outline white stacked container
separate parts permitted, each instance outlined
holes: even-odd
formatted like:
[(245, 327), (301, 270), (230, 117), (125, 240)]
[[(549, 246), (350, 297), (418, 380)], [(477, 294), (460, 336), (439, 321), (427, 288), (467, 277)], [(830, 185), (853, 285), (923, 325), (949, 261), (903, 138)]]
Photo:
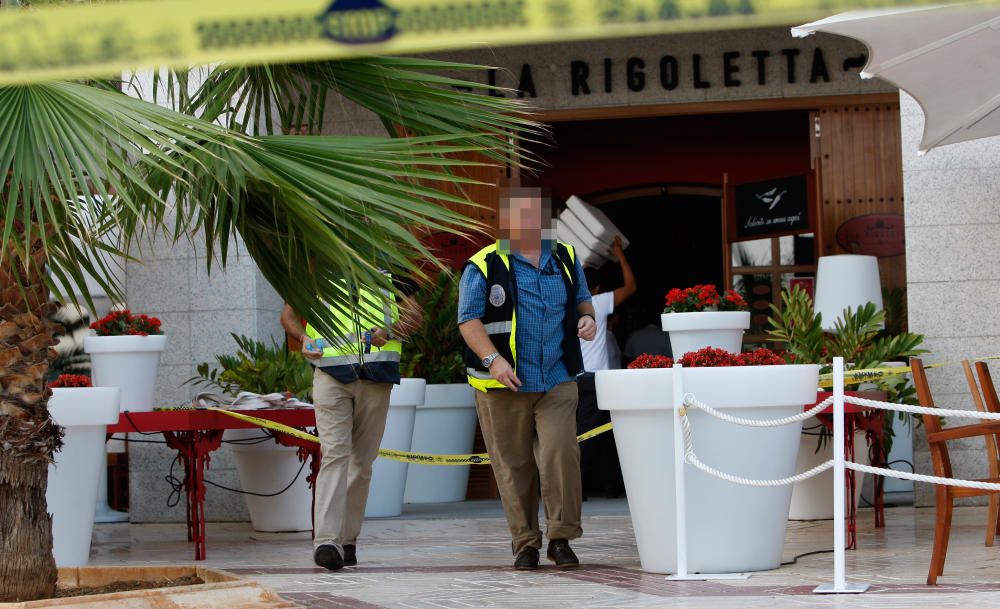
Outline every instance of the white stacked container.
[(583, 265), (587, 267), (599, 267), (613, 258), (608, 252), (616, 237), (620, 237), (623, 249), (628, 247), (629, 242), (622, 232), (617, 228), (603, 212), (574, 195), (567, 200), (567, 207), (556, 221), (556, 234), (558, 239), (574, 246)]

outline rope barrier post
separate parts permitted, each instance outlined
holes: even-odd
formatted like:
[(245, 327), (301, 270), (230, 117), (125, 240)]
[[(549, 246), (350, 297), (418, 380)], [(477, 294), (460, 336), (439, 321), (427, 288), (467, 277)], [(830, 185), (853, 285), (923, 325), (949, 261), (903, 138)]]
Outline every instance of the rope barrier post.
[(834, 583), (819, 585), (813, 592), (819, 594), (855, 594), (867, 592), (869, 584), (849, 584), (846, 580), (846, 566), (845, 547), (846, 543), (845, 500), (845, 464), (844, 449), (845, 445), (844, 400), (844, 362), (842, 357), (835, 357), (833, 365), (833, 410), (834, 432), (833, 436), (834, 470), (833, 482), (834, 486)]

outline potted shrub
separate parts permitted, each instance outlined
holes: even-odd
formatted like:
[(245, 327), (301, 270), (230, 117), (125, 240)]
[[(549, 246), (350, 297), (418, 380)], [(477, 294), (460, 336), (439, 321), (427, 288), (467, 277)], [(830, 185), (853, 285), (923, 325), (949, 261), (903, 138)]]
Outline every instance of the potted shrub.
[[(814, 311), (812, 300), (804, 290), (797, 286), (782, 293), (782, 307), (771, 306), (769, 336), (784, 347), (787, 353), (799, 363), (821, 364), (821, 373), (831, 372), (832, 357), (843, 357), (848, 363), (846, 369), (863, 369), (889, 365), (928, 352), (920, 347), (924, 339), (923, 335), (906, 332), (893, 324), (886, 324), (889, 330), (883, 330), (887, 313), (870, 302), (856, 310), (847, 308), (829, 333), (822, 329), (822, 316)], [(795, 484), (790, 515), (794, 519), (828, 519), (833, 517), (832, 471)], [(864, 385), (850, 384), (844, 387), (850, 395), (891, 402), (916, 404), (915, 391), (902, 374)], [(817, 418), (806, 422), (799, 449), (799, 470), (806, 469), (832, 458), (833, 450), (829, 431)], [(886, 410), (883, 422), (885, 455), (891, 450), (893, 413)], [(855, 457), (867, 455), (864, 433), (860, 433), (853, 439)], [(828, 397), (828, 393), (819, 393), (808, 407)], [(858, 475), (855, 487), (856, 504), (862, 484)], [(903, 413), (898, 413), (908, 425), (914, 420)]]
[[(771, 419), (802, 413), (802, 404), (813, 401), (818, 381), (819, 366), (787, 364), (784, 358), (764, 348), (744, 355), (708, 347), (682, 357), (683, 370), (674, 371), (671, 358), (642, 355), (628, 369), (596, 372), (596, 381), (599, 407), (611, 413), (642, 570), (658, 573), (676, 573), (676, 544), (674, 522), (673, 426), (676, 420), (672, 395), (675, 375), (683, 375), (683, 391), (718, 409), (746, 418)], [(791, 491), (791, 487), (749, 488), (716, 479), (690, 467), (686, 474), (689, 572), (709, 573), (744, 572), (777, 568), (781, 561)], [(794, 474), (801, 425), (750, 429), (720, 421), (694, 409), (689, 413), (697, 452), (702, 461), (730, 474), (759, 479), (783, 478)]]
[(154, 392), (161, 355), (166, 346), (166, 337), (162, 332), (160, 319), (142, 314), (134, 316), (128, 309), (113, 312), (90, 325), (96, 335), (84, 337), (84, 350), (90, 355), (94, 383), (100, 387), (119, 387), (121, 391), (120, 407), (122, 411), (143, 412), (153, 411), (154, 405)]
[(737, 291), (729, 290), (720, 296), (715, 286), (708, 284), (682, 289), (674, 288), (665, 296), (665, 308), (661, 317), (662, 329), (669, 333), (672, 354), (676, 357), (682, 357), (687, 353), (709, 346), (732, 352), (739, 352), (742, 347), (742, 336), (750, 324), (750, 314), (745, 300)]
[[(435, 283), (425, 287), (417, 295), (425, 313), (423, 325), (409, 335), (403, 357), (402, 368), (404, 376), (425, 378), (427, 383), (424, 403), (417, 407), (411, 451), (445, 454), (467, 454), (472, 452), (477, 418), (474, 390), (466, 381), (465, 365), (462, 359), (464, 344), (457, 326), (458, 280), (453, 274), (442, 272)], [(434, 503), (463, 501), (466, 496), (470, 466), (437, 466), (409, 464), (404, 499), (406, 503)]]
[(88, 562), (101, 469), (105, 467), (106, 426), (118, 422), (120, 390), (116, 387), (92, 387), (90, 378), (84, 375), (66, 375), (60, 376), (48, 386), (53, 390), (48, 407), (51, 418), (65, 430), (62, 448), (54, 455), (54, 461), (49, 467), (46, 500), (53, 519), (53, 551), (57, 566), (62, 567), (85, 566)]
[[(280, 445), (261, 429), (235, 429), (225, 431), (224, 439), (232, 448), (243, 491), (267, 495), (279, 491), (295, 479), (295, 483), (283, 493), (273, 496), (244, 495), (254, 530), (268, 532), (312, 530), (312, 495), (296, 448)], [(198, 376), (187, 381), (192, 384), (212, 387), (233, 398), (241, 392), (264, 394), (283, 392), (308, 402), (311, 398), (313, 368), (300, 353), (290, 351), (272, 341), (270, 346), (247, 337), (233, 334), (237, 349), (236, 353), (216, 356), (216, 367), (204, 362), (197, 367)]]

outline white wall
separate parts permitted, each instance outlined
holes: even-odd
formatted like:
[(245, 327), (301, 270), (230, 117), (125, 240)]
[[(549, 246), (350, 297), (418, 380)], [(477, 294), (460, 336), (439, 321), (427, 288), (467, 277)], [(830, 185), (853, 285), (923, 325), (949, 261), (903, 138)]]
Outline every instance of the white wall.
[[(901, 92), (908, 301), (910, 330), (927, 335), (926, 348), (932, 352), (923, 358), (928, 363), (959, 360), (965, 358), (1000, 354), (1000, 317), (996, 304), (1000, 296), (1000, 169), (1000, 137), (942, 147), (919, 158), (916, 153), (923, 128), (923, 114), (915, 100)], [(928, 380), (937, 406), (975, 409), (960, 365), (928, 370)], [(983, 439), (949, 442), (954, 473), (961, 478), (988, 477)], [(933, 472), (923, 432), (914, 437), (915, 467), (921, 473)], [(917, 484), (917, 505), (934, 505), (933, 490), (929, 485)], [(948, 420), (947, 425), (966, 424), (968, 420)]]

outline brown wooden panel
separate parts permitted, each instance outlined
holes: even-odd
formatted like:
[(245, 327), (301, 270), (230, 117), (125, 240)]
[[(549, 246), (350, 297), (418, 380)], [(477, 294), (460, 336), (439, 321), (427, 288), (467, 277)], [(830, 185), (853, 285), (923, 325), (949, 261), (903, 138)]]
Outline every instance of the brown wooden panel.
[[(862, 103), (819, 109), (817, 113), (820, 120), (819, 152), (821, 171), (820, 201), (823, 219), (821, 230), (822, 255), (850, 253), (837, 243), (836, 232), (842, 223), (853, 217), (879, 213), (903, 214), (901, 143), (899, 105), (881, 100), (874, 103)], [(906, 288), (905, 255), (880, 258), (879, 264), (883, 285), (890, 288)]]

